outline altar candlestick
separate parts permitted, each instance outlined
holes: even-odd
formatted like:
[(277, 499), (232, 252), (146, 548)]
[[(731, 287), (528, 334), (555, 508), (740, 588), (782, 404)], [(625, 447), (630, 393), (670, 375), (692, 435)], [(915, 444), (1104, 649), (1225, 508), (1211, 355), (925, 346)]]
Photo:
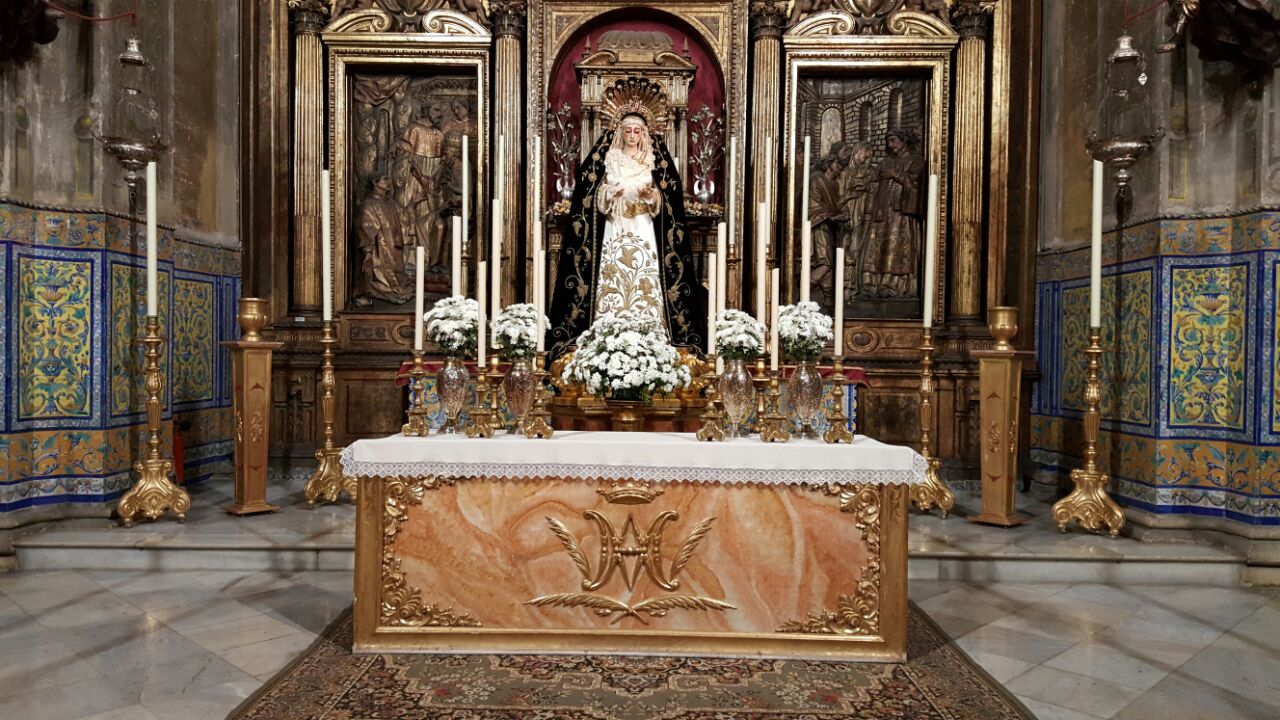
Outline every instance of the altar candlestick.
[(735, 224), (734, 211), (736, 199), (737, 137), (735, 136), (730, 139), (730, 152), (728, 169), (727, 188), (723, 203), (724, 213), (727, 217), (727, 240), (730, 247), (735, 243), (734, 233)]
[(158, 317), (158, 293), (157, 289), (158, 263), (157, 210), (157, 199), (158, 187), (156, 162), (148, 162), (146, 170), (146, 287), (146, 317)]
[(767, 250), (769, 230), (767, 218), (767, 203), (759, 202), (757, 208), (757, 238), (755, 258), (756, 276), (756, 308), (757, 320), (763, 325), (766, 319), (766, 284), (767, 262)]
[(763, 196), (761, 199), (767, 203), (771, 200), (772, 180), (772, 159), (773, 155), (772, 150), (772, 136), (765, 138), (763, 149), (762, 167), (763, 166), (765, 184), (763, 190)]
[(811, 227), (809, 219), (809, 200), (811, 144), (810, 136), (804, 136), (800, 212), (803, 219), (801, 227), (801, 263), (800, 296), (801, 301), (810, 301), (810, 292), (811, 234)]
[(709, 277), (708, 288), (708, 324), (707, 351), (708, 355), (713, 355), (716, 351), (716, 343), (715, 332), (717, 309), (719, 293), (718, 286), (718, 279), (719, 255), (711, 252), (708, 257), (708, 273)]
[(770, 371), (777, 371), (779, 367), (779, 320), (780, 316), (779, 299), (780, 270), (776, 268), (771, 271), (771, 281), (772, 285), (771, 294), (772, 304), (770, 330)]
[(326, 322), (332, 321), (332, 243), (330, 213), (331, 209), (331, 202), (330, 198), (331, 186), (330, 172), (325, 168), (321, 173), (321, 198), (322, 262), (322, 290), (323, 312), (322, 319)]
[(461, 294), (462, 280), (462, 238), (461, 219), (453, 216), (451, 224), (451, 296), (457, 296)]
[(719, 222), (717, 229), (717, 264), (715, 270), (717, 277), (716, 283), (717, 294), (714, 300), (717, 313), (722, 313), (726, 308), (727, 282), (727, 234), (725, 222)]
[(835, 295), (833, 331), (834, 335), (834, 359), (840, 359), (843, 354), (843, 338), (844, 298), (844, 284), (845, 280), (844, 265), (845, 251), (844, 247), (837, 247), (835, 253)]
[(486, 288), (487, 284), (486, 261), (479, 261), (477, 267), (477, 336), (476, 340), (477, 346), (477, 366), (482, 372), (485, 366), (486, 352)]
[(1090, 327), (1101, 327), (1100, 308), (1102, 255), (1102, 220), (1103, 198), (1103, 162), (1093, 161), (1091, 244), (1090, 287)]
[[(539, 249), (535, 255), (535, 261), (537, 265), (535, 276), (536, 293), (537, 299), (536, 305), (537, 328), (536, 351), (545, 352), (546, 314), (546, 280), (545, 276), (546, 250)], [(542, 223), (538, 222), (539, 228)]]
[(461, 201), (461, 232), (464, 243), (468, 237), (469, 219), (470, 175), (469, 152), (469, 136), (465, 135), (462, 138), (462, 146)]
[(535, 135), (533, 139), (533, 151), (531, 161), (531, 176), (534, 189), (532, 203), (532, 207), (534, 218), (538, 217), (541, 207), (542, 192), (541, 169), (541, 137)]
[(423, 319), (425, 310), (424, 306), (425, 278), (424, 268), (426, 259), (425, 254), (425, 248), (421, 245), (417, 245), (416, 250), (415, 305), (414, 328), (414, 351), (423, 351)]
[(933, 313), (936, 291), (936, 275), (938, 220), (937, 214), (938, 202), (938, 175), (930, 174), (928, 182), (928, 190), (926, 212), (926, 234), (925, 269), (923, 300), (923, 327), (930, 328), (933, 324)]

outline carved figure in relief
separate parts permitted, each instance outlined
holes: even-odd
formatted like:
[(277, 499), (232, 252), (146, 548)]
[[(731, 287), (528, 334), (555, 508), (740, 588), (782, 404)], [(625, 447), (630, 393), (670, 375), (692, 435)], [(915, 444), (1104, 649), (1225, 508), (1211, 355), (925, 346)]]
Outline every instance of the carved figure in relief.
[(812, 266), (810, 282), (811, 299), (824, 307), (832, 304), (834, 297), (834, 265), (835, 249), (844, 234), (844, 228), (848, 220), (840, 188), (840, 177), (841, 165), (838, 156), (832, 153), (819, 160), (816, 174), (812, 176), (809, 196), (810, 200), (808, 211), (812, 229)]
[(355, 295), (355, 304), (362, 307), (370, 305), (375, 298), (396, 304), (407, 302), (412, 296), (412, 285), (404, 268), (402, 252), (405, 244), (400, 211), (391, 195), (392, 183), (390, 175), (382, 174), (373, 181), (368, 195), (360, 209), (356, 229), (358, 247), (362, 257)]
[(906, 0), (904, 9), (911, 11), (919, 12), (935, 16), (944, 21), (949, 21), (949, 5), (948, 0)]
[(615, 128), (604, 132), (581, 163), (570, 209), (570, 232), (560, 250), (550, 309), (552, 354), (562, 355), (599, 315), (629, 311), (651, 314), (662, 321), (673, 344), (698, 347), (705, 343), (705, 288), (695, 280), (691, 240), (685, 230), (683, 187), (671, 156), (660, 136), (651, 133), (650, 110), (639, 101), (620, 101)]
[(852, 296), (862, 296), (861, 279), (858, 267), (865, 243), (867, 212), (871, 195), (874, 190), (877, 170), (872, 160), (872, 149), (870, 143), (860, 142), (852, 146), (849, 159), (840, 176), (840, 194), (849, 225), (844, 237), (845, 249), (845, 276), (852, 285), (846, 289), (846, 301)]
[(405, 180), (410, 189), (406, 206), (405, 227), (411, 228), (414, 242), (406, 244), (406, 265), (411, 266), (415, 260), (409, 252), (414, 245), (422, 245), (426, 250), (428, 266), (439, 266), (444, 259), (444, 247), (439, 214), (442, 198), (441, 188), (437, 180), (444, 153), (444, 133), (441, 129), (445, 112), (443, 103), (424, 101), (421, 117), (410, 125), (400, 140), (401, 147), (408, 155), (407, 171), (410, 177)]
[(925, 167), (924, 159), (916, 149), (914, 135), (909, 131), (898, 130), (887, 133), (885, 142), (888, 155), (880, 164), (877, 174), (877, 185), (871, 204), (871, 215), (866, 244), (862, 260), (861, 277), (863, 288), (872, 292), (877, 297), (903, 297), (917, 293), (915, 281), (922, 234), (924, 203), (922, 191)]

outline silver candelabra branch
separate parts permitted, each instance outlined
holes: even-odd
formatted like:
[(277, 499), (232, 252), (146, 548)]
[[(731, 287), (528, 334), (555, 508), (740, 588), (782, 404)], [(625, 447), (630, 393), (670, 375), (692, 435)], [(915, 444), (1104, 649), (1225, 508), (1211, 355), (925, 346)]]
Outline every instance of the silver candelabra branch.
[(722, 117), (713, 113), (705, 103), (696, 113), (689, 117), (690, 136), (693, 146), (689, 161), (694, 170), (693, 192), (701, 203), (709, 203), (715, 192), (714, 174), (718, 168), (724, 153), (724, 122)]
[(578, 153), (579, 137), (571, 106), (565, 102), (560, 108), (549, 112), (547, 120), (547, 136), (552, 158), (556, 164), (556, 178), (555, 188), (562, 199), (570, 199), (574, 190), (575, 180), (573, 173), (575, 161)]

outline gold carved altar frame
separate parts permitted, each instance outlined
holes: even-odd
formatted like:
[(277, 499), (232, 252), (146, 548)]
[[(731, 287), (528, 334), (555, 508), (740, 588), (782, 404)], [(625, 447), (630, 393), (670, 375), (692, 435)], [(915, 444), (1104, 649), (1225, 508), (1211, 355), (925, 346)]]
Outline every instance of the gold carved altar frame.
[[(724, 175), (728, 174), (728, 145), (730, 137), (738, 137), (738, 161), (734, 180), (735, 198), (725, 198), (725, 211), (735, 213), (733, 225), (735, 238), (728, 238), (732, 257), (741, 258), (744, 215), (741, 211), (748, 192), (745, 188), (749, 139), (746, 134), (748, 43), (748, 0), (732, 0), (711, 3), (705, 0), (679, 0), (672, 2), (656, 2), (641, 0), (622, 0), (615, 2), (572, 0), (529, 0), (528, 7), (527, 84), (527, 136), (530, 146), (535, 135), (545, 135), (548, 117), (547, 96), (551, 73), (566, 44), (586, 25), (596, 19), (619, 10), (646, 9), (674, 17), (689, 25), (712, 51), (722, 73), (725, 85)], [(533, 179), (545, 186), (547, 163), (541, 163), (542, 177)], [(527, 203), (530, 226), (536, 209)]]
[[(926, 107), (927, 145), (922, 148), (927, 164), (927, 174), (939, 175), (937, 206), (939, 233), (936, 250), (937, 288), (947, 288), (946, 261), (950, 129), (952, 52), (960, 39), (949, 25), (930, 15), (906, 11), (897, 12), (888, 22), (888, 35), (856, 34), (855, 18), (838, 10), (811, 15), (789, 29), (783, 36), (784, 78), (783, 158), (788, 188), (783, 229), (785, 285), (790, 289), (788, 297), (798, 299), (794, 286), (800, 262), (799, 223), (805, 210), (799, 206), (803, 138), (800, 134), (798, 89), (801, 78), (813, 76), (844, 77), (862, 75), (919, 74), (926, 77)], [(934, 302), (934, 318), (944, 318), (944, 293), (940, 291), (924, 302)], [(916, 327), (919, 321), (903, 321)]]
[[(488, 627), (478, 619), (492, 602), (521, 605), (540, 604), (503, 596), (510, 591), (489, 585), (472, 598), (442, 601), (431, 586), (411, 584), (395, 544), (413, 510), (437, 507), (441, 495), (468, 483), (496, 482), (503, 485), (586, 483), (611, 502), (633, 507), (642, 500), (627, 495), (661, 496), (665, 485), (629, 481), (593, 482), (552, 478), (462, 478), (422, 475), (386, 477), (361, 477), (357, 500), (356, 560), (353, 651), (360, 652), (515, 652), (750, 656), (890, 662), (906, 660), (907, 572), (907, 484), (782, 486), (782, 491), (803, 493), (837, 514), (830, 521), (850, 524), (862, 537), (868, 549), (854, 581), (840, 584), (840, 597), (831, 607), (811, 607), (766, 632), (663, 630), (659, 623), (666, 612), (650, 613), (651, 622), (632, 627)], [(591, 591), (552, 597), (571, 607), (593, 610), (599, 616), (622, 611), (639, 618), (646, 600), (628, 606)], [(485, 564), (485, 552), (502, 543), (525, 544), (527, 537), (509, 538), (496, 531), (472, 555), (474, 563)], [(671, 605), (670, 610), (709, 611), (734, 608), (722, 602), (720, 608)], [(687, 538), (680, 552), (686, 561), (693, 552)], [(832, 572), (831, 566), (814, 570), (815, 575)], [(598, 597), (599, 604), (578, 600)], [(590, 562), (580, 554), (574, 562)]]
[[(351, 72), (359, 70), (393, 70), (408, 73), (434, 70), (471, 71), (476, 82), (477, 138), (473, 139), (475, 164), (470, 173), (474, 181), (473, 209), (483, 208), (489, 197), (488, 187), (490, 100), (490, 57), (492, 38), (488, 29), (467, 15), (449, 10), (431, 10), (422, 22), (426, 32), (414, 33), (395, 32), (391, 16), (380, 8), (346, 13), (328, 25), (321, 36), (328, 56), (328, 163), (330, 169), (334, 251), (335, 312), (349, 310), (350, 289), (347, 244), (353, 190), (351, 186), (353, 155), (351, 119), (353, 98)], [(473, 212), (471, 237), (486, 238), (488, 212)], [(464, 246), (463, 284), (473, 269), (465, 260), (476, 258), (475, 249)], [(411, 328), (412, 317), (400, 314), (405, 325)]]

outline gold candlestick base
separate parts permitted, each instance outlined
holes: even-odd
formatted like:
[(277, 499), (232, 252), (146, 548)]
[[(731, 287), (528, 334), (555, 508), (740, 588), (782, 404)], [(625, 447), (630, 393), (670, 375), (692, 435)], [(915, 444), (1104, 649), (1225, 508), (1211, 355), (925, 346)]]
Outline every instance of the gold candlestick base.
[(1085, 529), (1096, 532), (1106, 523), (1110, 537), (1117, 537), (1126, 522), (1122, 508), (1107, 494), (1106, 487), (1109, 482), (1109, 475), (1101, 471), (1097, 463), (1097, 442), (1100, 429), (1100, 408), (1101, 392), (1099, 376), (1101, 349), (1099, 327), (1092, 327), (1089, 345), (1084, 351), (1088, 362), (1085, 387), (1086, 412), (1084, 418), (1085, 447), (1084, 452), (1085, 467), (1071, 471), (1070, 477), (1075, 487), (1071, 493), (1053, 505), (1051, 515), (1060, 532), (1066, 532), (1068, 524), (1074, 520), (1079, 522)]
[(402, 428), (402, 434), (407, 437), (428, 437), (430, 428), (427, 418), (428, 413), (425, 406), (425, 383), (426, 371), (421, 350), (415, 350), (413, 354), (413, 364), (409, 373), (410, 377), (410, 384), (413, 390), (413, 399), (407, 414), (407, 421)]
[(117, 507), (117, 513), (123, 526), (127, 528), (132, 526), (138, 517), (153, 521), (172, 511), (179, 522), (183, 522), (190, 507), (190, 497), (186, 490), (173, 483), (170, 478), (173, 468), (173, 460), (161, 457), (160, 442), (162, 413), (161, 402), (164, 380), (159, 367), (160, 350), (163, 340), (159, 333), (160, 325), (158, 316), (147, 316), (145, 326), (146, 334), (142, 341), (145, 348), (145, 388), (147, 392), (146, 411), (149, 432), (145, 457), (135, 462), (133, 468), (139, 475), (138, 482), (123, 495)]
[(833, 361), (831, 399), (833, 403), (834, 410), (827, 413), (828, 428), (823, 434), (824, 441), (829, 444), (852, 443), (853, 434), (848, 427), (848, 416), (844, 413), (845, 391), (846, 381), (843, 368), (842, 359), (836, 357)]
[(717, 399), (718, 377), (716, 373), (716, 358), (713, 354), (707, 357), (707, 371), (703, 376), (706, 383), (706, 404), (700, 419), (702, 424), (696, 434), (697, 440), (712, 442), (724, 440), (725, 436), (724, 422), (725, 414), (718, 404)]
[(539, 439), (549, 439), (553, 436), (554, 430), (550, 421), (551, 415), (547, 405), (550, 392), (546, 385), (546, 379), (548, 375), (546, 368), (546, 352), (538, 352), (535, 357), (535, 374), (536, 378), (535, 401), (534, 406), (527, 415), (524, 430), (525, 437)]
[(333, 347), (337, 344), (332, 321), (324, 321), (321, 342), (323, 348), (321, 370), (319, 379), (320, 399), (323, 427), (323, 438), (321, 446), (314, 455), (318, 463), (317, 470), (307, 482), (304, 493), (309, 505), (314, 506), (318, 501), (335, 502), (344, 491), (354, 502), (356, 485), (355, 478), (343, 475), (340, 460), (342, 448), (335, 448), (333, 440), (334, 409), (336, 381), (333, 362)]
[(780, 380), (780, 371), (775, 370), (770, 372), (766, 397), (766, 411), (760, 423), (760, 437), (762, 441), (784, 443), (791, 439), (790, 424), (789, 419), (780, 412), (781, 397)]
[(495, 431), (492, 422), (490, 407), (490, 393), (492, 392), (486, 371), (482, 368), (478, 368), (478, 375), (476, 389), (476, 403), (469, 412), (469, 420), (464, 431), (469, 438), (493, 438)]
[(932, 367), (935, 347), (932, 342), (932, 328), (925, 328), (921, 348), (923, 353), (920, 390), (921, 453), (926, 463), (925, 483), (912, 485), (910, 494), (912, 504), (922, 512), (929, 512), (934, 506), (938, 507), (942, 518), (946, 519), (955, 503), (954, 495), (939, 475), (940, 460), (932, 457), (931, 434), (933, 419), (933, 399), (935, 391)]

